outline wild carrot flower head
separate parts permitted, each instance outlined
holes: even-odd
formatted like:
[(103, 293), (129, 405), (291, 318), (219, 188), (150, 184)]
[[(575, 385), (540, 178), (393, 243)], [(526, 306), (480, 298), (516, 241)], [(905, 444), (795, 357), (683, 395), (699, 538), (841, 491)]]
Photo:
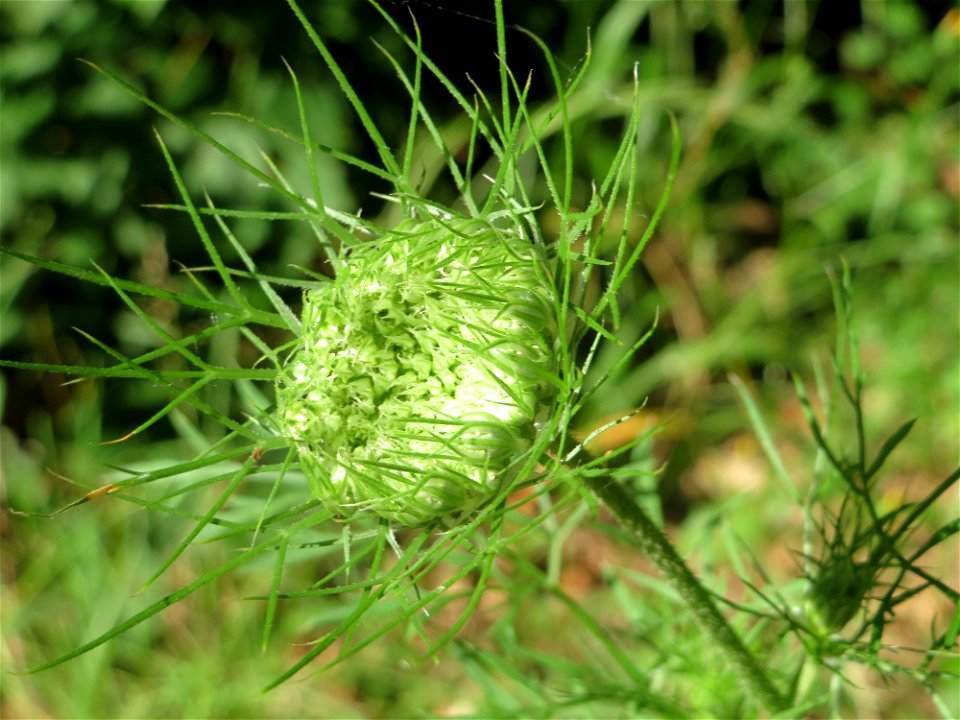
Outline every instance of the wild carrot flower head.
[(548, 399), (555, 350), (552, 285), (541, 251), (517, 229), (442, 213), (410, 221), (352, 249), (336, 279), (304, 295), (302, 338), (278, 381), (278, 415), (281, 429), (299, 448), (300, 463), (314, 493), (343, 516), (367, 509), (400, 525), (452, 524), (493, 496), (520, 465)]

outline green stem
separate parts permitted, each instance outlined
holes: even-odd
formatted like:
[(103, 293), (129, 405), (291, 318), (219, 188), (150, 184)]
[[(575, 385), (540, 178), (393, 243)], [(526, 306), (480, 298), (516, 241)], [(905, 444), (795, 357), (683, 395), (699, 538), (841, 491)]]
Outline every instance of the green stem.
[(689, 606), (703, 627), (722, 650), (735, 668), (741, 679), (771, 713), (785, 708), (785, 700), (757, 661), (725, 619), (708, 593), (685, 563), (664, 533), (624, 489), (610, 477), (589, 477), (584, 480), (588, 486), (625, 526), (634, 532), (642, 548)]

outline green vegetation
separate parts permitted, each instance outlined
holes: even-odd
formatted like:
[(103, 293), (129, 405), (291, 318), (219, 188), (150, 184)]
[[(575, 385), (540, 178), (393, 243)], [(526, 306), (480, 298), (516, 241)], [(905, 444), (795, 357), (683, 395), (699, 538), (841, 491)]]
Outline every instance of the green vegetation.
[[(487, 717), (956, 717), (960, 712), (957, 511), (960, 148), (957, 128), (960, 15), (948, 7), (868, 0), (833, 11), (812, 3), (595, 2), (492, 4), (478, 16), (438, 3), (380, 7), (376, 2), (259, 5), (241, 17), (228, 6), (102, 2), (0, 4), (2, 302), (3, 643), (0, 709), (5, 717), (394, 717), (456, 715)], [(330, 388), (301, 378), (333, 369)], [(384, 264), (405, 269), (383, 289)], [(315, 397), (333, 406), (308, 418)], [(398, 401), (420, 403), (406, 417)]]

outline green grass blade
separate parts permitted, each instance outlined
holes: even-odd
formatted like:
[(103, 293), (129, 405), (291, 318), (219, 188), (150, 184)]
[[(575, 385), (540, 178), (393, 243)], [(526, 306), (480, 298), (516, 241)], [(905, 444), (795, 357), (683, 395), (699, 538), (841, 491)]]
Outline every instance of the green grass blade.
[(893, 540), (900, 538), (902, 534), (912, 528), (919, 517), (940, 497), (951, 487), (960, 480), (960, 469), (957, 469), (941, 482), (921, 501), (914, 506), (909, 514), (902, 522), (898, 529), (890, 535)]
[(155, 128), (154, 133), (164, 158), (189, 215), (207, 254), (210, 258), (228, 292), (237, 305), (245, 310), (251, 309), (244, 295), (240, 292), (226, 268), (221, 257), (207, 231), (187, 190), (184, 182), (162, 137)]
[[(73, 375), (79, 378), (92, 378), (143, 379), (142, 368), (130, 369), (125, 370), (116, 366), (106, 368), (20, 361), (0, 359), (0, 367), (6, 367), (48, 373), (55, 373)], [(216, 367), (214, 371), (219, 379), (240, 380), (271, 381), (275, 379), (277, 373), (273, 370)], [(189, 379), (203, 377), (210, 374), (206, 371), (198, 370), (164, 370), (156, 372), (156, 377), (169, 381), (175, 379)]]
[[(557, 95), (557, 106), (560, 116), (560, 128), (563, 150), (563, 190), (560, 198), (562, 203), (556, 207), (564, 216), (569, 212), (572, 198), (573, 170), (573, 153), (572, 138), (569, 115), (567, 108), (567, 93), (564, 89), (556, 63), (552, 53), (546, 43), (533, 33), (524, 30), (525, 34), (529, 37), (539, 46), (548, 65)], [(531, 140), (536, 137), (543, 138), (546, 129), (542, 127), (531, 136)], [(501, 68), (506, 64), (502, 63)], [(560, 240), (565, 241), (566, 237)]]
[(168, 607), (176, 603), (220, 577), (240, 567), (273, 547), (276, 542), (266, 542), (244, 552), (193, 582), (170, 594), (94, 639), (53, 660), (28, 669), (28, 673), (35, 673), (55, 667), (84, 654), (94, 649), (156, 615)]
[[(334, 159), (356, 168), (377, 178), (389, 182), (393, 182), (393, 176), (379, 167), (352, 155), (323, 144), (314, 142), (312, 147)], [(236, 119), (259, 128), (263, 130), (299, 144), (303, 144), (302, 138), (288, 131), (265, 122), (257, 118), (235, 112), (216, 112), (215, 115)], [(305, 217), (299, 213), (296, 218), (301, 219)]]
[[(477, 562), (466, 564), (458, 568), (448, 579), (445, 585), (424, 595), (416, 602), (405, 607), (403, 612), (390, 619), (361, 641), (341, 651), (336, 659), (324, 666), (323, 670), (328, 670), (340, 664), (375, 642), (395, 628), (410, 620), (412, 616), (433, 603), (444, 593), (448, 591), (447, 587), (456, 583), (475, 571)], [(377, 594), (377, 599), (392, 587), (386, 585)], [(387, 582), (393, 583), (397, 576), (391, 572)], [(364, 613), (368, 607), (363, 607)]]
[[(657, 227), (666, 209), (678, 171), (682, 147), (679, 128), (676, 118), (671, 115), (670, 120), (672, 143), (671, 155), (663, 189), (655, 209), (640, 239), (637, 243), (630, 256), (622, 265), (618, 264), (614, 279), (612, 280), (610, 293), (617, 293), (632, 270)], [(610, 297), (609, 293), (604, 297)]]
[(136, 98), (172, 122), (182, 127), (221, 153), (240, 168), (303, 210), (305, 215), (314, 217), (324, 229), (336, 236), (342, 235), (342, 229), (325, 213), (320, 213), (305, 199), (291, 189), (288, 185), (280, 183), (224, 145), (203, 130), (154, 101), (117, 75), (86, 60), (81, 61), (107, 77)]
[(277, 477), (271, 488), (270, 492), (264, 502), (254, 530), (252, 544), (255, 544), (258, 537), (262, 529), (265, 525), (267, 517), (267, 512), (270, 508), (280, 490), (281, 484), (286, 476), (288, 471), (296, 456), (296, 450), (293, 448), (288, 448), (282, 464), (278, 472)]
[(510, 127), (511, 123), (510, 93), (511, 87), (508, 80), (507, 51), (502, 0), (495, 0), (494, 4), (497, 41), (497, 48), (499, 64), (502, 113), (504, 129)]
[(314, 211), (305, 199), (279, 184), (272, 178), (261, 170), (244, 159), (197, 126), (193, 124), (159, 104), (117, 75), (89, 61), (80, 60), (108, 78), (141, 102), (150, 107), (164, 117), (187, 130), (199, 139), (219, 151), (239, 167), (286, 198), (309, 214)]
[[(446, 632), (437, 639), (431, 642), (428, 650), (423, 659), (434, 657), (455, 638), (473, 615), (480, 602), (487, 587), (488, 581), (496, 559), (496, 553), (491, 551), (489, 546), (484, 554), (484, 560), (479, 563), (480, 571), (467, 603), (457, 619)], [(500, 515), (495, 520), (495, 524), (491, 531), (491, 542), (495, 544), (501, 533), (504, 516)]]
[(652, 336), (657, 326), (655, 321), (641, 337), (622, 353), (620, 357), (588, 388), (580, 393), (573, 408), (574, 416), (581, 410), (592, 396), (603, 387), (605, 383), (630, 361), (636, 353)]
[(145, 590), (168, 569), (176, 559), (180, 556), (199, 534), (210, 522), (237, 488), (242, 481), (252, 470), (256, 463), (253, 457), (248, 457), (244, 464), (234, 474), (230, 482), (223, 492), (211, 506), (207, 512), (188, 534), (155, 573), (150, 576), (141, 588), (140, 593)]
[[(172, 393), (178, 393), (180, 389), (154, 372), (140, 366), (135, 366), (130, 359), (97, 339), (81, 330), (76, 330), (82, 335), (113, 357), (131, 368), (139, 379), (150, 381)], [(198, 410), (214, 418), (223, 425), (235, 432), (250, 439), (257, 440), (257, 436), (246, 428), (200, 399), (192, 396), (188, 396), (184, 399)], [(216, 376), (215, 368), (202, 369), (203, 376), (209, 375)]]
[[(246, 550), (191, 583), (168, 595), (89, 642), (53, 660), (28, 669), (28, 673), (35, 673), (55, 667), (90, 651), (156, 615), (168, 607), (181, 600), (220, 577), (240, 567), (277, 546), (278, 540), (270, 539)], [(286, 530), (291, 538), (317, 524), (323, 517), (308, 516)]]
[[(248, 323), (242, 318), (234, 317), (205, 327), (194, 333), (181, 337), (175, 344), (181, 346), (198, 346), (213, 336), (227, 330), (244, 327)], [(173, 344), (165, 344), (157, 348), (127, 360), (131, 363), (140, 366), (152, 361), (168, 356), (176, 350)], [(111, 367), (119, 369), (128, 366), (126, 362)], [(155, 371), (161, 373), (164, 371)]]
[(225, 315), (243, 317), (246, 321), (272, 327), (284, 327), (282, 321), (271, 313), (253, 310), (246, 313), (238, 313), (238, 308), (224, 303), (208, 301), (187, 295), (163, 290), (129, 280), (113, 278), (111, 283), (100, 273), (57, 262), (44, 259), (6, 247), (0, 246), (0, 253), (15, 257), (43, 269), (98, 285), (119, 288), (125, 291), (196, 308), (206, 311)]
[[(239, 333), (253, 346), (260, 350), (261, 356), (257, 363), (269, 358), (275, 367), (279, 370), (281, 362), (278, 355), (278, 351), (266, 344), (258, 335), (253, 332), (244, 324), (239, 324), (238, 329)], [(202, 283), (196, 273), (189, 269), (183, 267), (183, 271), (198, 290), (203, 294), (209, 297), (214, 297), (212, 292)]]
[(650, 683), (646, 676), (595, 617), (561, 589), (557, 587), (549, 587), (548, 589), (553, 596), (560, 600), (580, 623), (602, 646), (621, 669), (635, 684), (637, 688), (646, 688)]
[(306, 17), (295, 0), (287, 0), (289, 4), (315, 47), (353, 108), (369, 137), (374, 144), (384, 168), (392, 175), (392, 182), (400, 192), (412, 192), (386, 142), (366, 108), (337, 62), (319, 36), (312, 24)]
[(208, 374), (191, 384), (167, 404), (148, 419), (121, 437), (100, 443), (104, 445), (120, 443), (129, 439), (156, 423), (205, 386), (215, 377)]
[(846, 482), (848, 486), (858, 495), (862, 495), (863, 490), (851, 483), (847, 473), (828, 444), (825, 434), (813, 411), (806, 389), (798, 376), (794, 375), (794, 386), (797, 396), (800, 401), (804, 416), (813, 435), (819, 451), (826, 460)]
[[(422, 59), (423, 64), (443, 86), (460, 107), (466, 116), (476, 121), (480, 133), (488, 143), (493, 153), (501, 162), (504, 158), (504, 147), (497, 140), (501, 133), (491, 131), (487, 124), (483, 122), (475, 108), (440, 69), (427, 55), (423, 54)], [(416, 52), (416, 45), (403, 31), (392, 17), (374, 0), (368, 0), (401, 39), (412, 51)], [(495, 117), (491, 112), (491, 117), (496, 124)]]
[(877, 474), (890, 455), (909, 433), (916, 422), (916, 417), (901, 425), (883, 444), (880, 450), (868, 469), (865, 474), (865, 481), (868, 482)]
[[(461, 172), (451, 150), (419, 96), (419, 78), (416, 74), (412, 83), (400, 64), (386, 49), (378, 45), (379, 49), (393, 66), (399, 79), (407, 91), (418, 115), (439, 153), (465, 204), (472, 215), (477, 216), (479, 212), (470, 190), (470, 162), (473, 150), (472, 142), (468, 144), (468, 159), (465, 172)], [(432, 181), (431, 171), (427, 170), (423, 181), (426, 185), (420, 187), (420, 192), (424, 194)], [(406, 158), (404, 172), (413, 184), (412, 164), (408, 167)], [(408, 145), (415, 139), (416, 126), (410, 126), (408, 138)], [(416, 72), (421, 73), (422, 58), (418, 50)]]
[[(340, 240), (343, 247), (349, 247), (356, 242), (339, 222), (352, 228), (364, 227), (359, 220), (348, 215), (336, 213), (329, 208), (324, 208), (318, 219), (314, 217), (319, 211), (306, 217), (327, 258), (335, 269), (340, 268), (342, 261), (338, 253), (331, 243), (325, 232), (329, 233)], [(261, 157), (286, 190), (293, 193), (293, 187), (268, 154), (261, 150)]]
[[(387, 581), (376, 590), (370, 589), (359, 599), (350, 615), (328, 633), (301, 658), (279, 676), (270, 682), (262, 691), (266, 692), (275, 688), (290, 678), (311, 662), (316, 657), (326, 650), (330, 645), (356, 625), (360, 619), (388, 590), (392, 581), (403, 574), (404, 564), (402, 557), (387, 575)], [(378, 574), (385, 544), (385, 535), (381, 535), (371, 570), (371, 574)], [(416, 552), (425, 540), (425, 534), (421, 533), (413, 542), (408, 552)]]
[(290, 76), (293, 85), (301, 128), (303, 146), (305, 150), (313, 195), (314, 205), (321, 214), (325, 213), (324, 205), (314, 153), (314, 147), (311, 140), (305, 108), (298, 78), (290, 65), (284, 60), (284, 64)]
[(278, 546), (273, 579), (270, 592), (268, 597), (261, 647), (261, 651), (265, 653), (269, 643), (271, 633), (273, 629), (276, 615), (279, 589), (281, 584), (289, 540), (289, 536), (282, 535)]
[[(553, 204), (562, 214), (566, 212), (567, 208), (563, 203), (541, 141), (538, 130), (534, 125), (525, 99), (529, 89), (529, 78), (522, 90), (512, 72), (507, 69), (506, 71), (513, 85), (514, 91), (518, 98), (518, 115), (522, 116), (525, 125), (529, 133), (529, 141), (539, 161), (541, 172)], [(513, 147), (516, 140), (517, 131), (515, 131), (506, 143), (506, 147)], [(561, 244), (568, 245), (561, 239)]]
[[(417, 132), (418, 120), (421, 110), (421, 103), (422, 59), (423, 55), (422, 46), (422, 38), (419, 26), (411, 13), (414, 28), (416, 48), (414, 52), (415, 65), (413, 86), (410, 92), (412, 101), (407, 131), (407, 139), (405, 144), (402, 165), (402, 171), (403, 175), (411, 186), (413, 185), (412, 166)], [(388, 54), (388, 57), (394, 65), (398, 66)]]
[(790, 478), (788, 472), (767, 425), (755, 400), (739, 376), (730, 373), (728, 378), (741, 400), (747, 413), (749, 421), (772, 468), (776, 477), (780, 480), (782, 485), (794, 502), (801, 503), (800, 495)]

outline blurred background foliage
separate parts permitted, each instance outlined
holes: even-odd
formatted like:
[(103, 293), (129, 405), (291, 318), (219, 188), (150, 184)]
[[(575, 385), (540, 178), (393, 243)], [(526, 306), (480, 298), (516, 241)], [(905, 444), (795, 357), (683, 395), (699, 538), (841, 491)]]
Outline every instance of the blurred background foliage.
[[(580, 1), (508, 3), (506, 19), (544, 37), (566, 78), (582, 63), (590, 34), (593, 63), (573, 103), (577, 197), (587, 200), (591, 180), (606, 172), (628, 111), (635, 65), (644, 109), (644, 200), (653, 211), (670, 153), (665, 110), (679, 120), (685, 151), (670, 208), (624, 301), (623, 337), (640, 336), (659, 310), (659, 325), (639, 364), (625, 369), (588, 410), (586, 423), (621, 414), (649, 399), (644, 414), (600, 439), (613, 446), (659, 421), (665, 426), (640, 461), (662, 469), (659, 489), (668, 519), (692, 539), (721, 511), (782, 578), (797, 575), (783, 535), (798, 522), (770, 482), (764, 460), (726, 377), (736, 372), (760, 398), (799, 482), (810, 467), (811, 448), (788, 375), (827, 363), (835, 326), (828, 273), (842, 255), (853, 269), (858, 336), (867, 372), (867, 436), (878, 437), (912, 416), (921, 421), (892, 462), (891, 495), (922, 494), (956, 465), (960, 433), (958, 244), (960, 15), (952, 2)], [(283, 3), (7, 0), (0, 3), (0, 231), (8, 248), (170, 288), (186, 283), (178, 266), (204, 266), (208, 261), (187, 218), (143, 206), (177, 199), (150, 127), (164, 135), (195, 198), (207, 192), (221, 208), (285, 209), (220, 155), (144, 107), (76, 58), (108, 67), (250, 159), (265, 151), (299, 188), (310, 186), (299, 146), (220, 113), (241, 113), (296, 131), (299, 117), (285, 59), (299, 75), (316, 141), (375, 161), (375, 153), (291, 12)], [(14, 516), (7, 509), (47, 511), (78, 495), (58, 474), (95, 485), (105, 466), (133, 458), (161, 463), (185, 456), (183, 441), (154, 427), (145, 438), (104, 449), (99, 442), (123, 435), (153, 411), (157, 397), (139, 384), (62, 384), (66, 377), (5, 370), (2, 376), (3, 679), (0, 708), (4, 717), (293, 716), (339, 717), (504, 711), (465, 644), (426, 674), (401, 662), (403, 641), (380, 645), (321, 679), (288, 684), (265, 698), (253, 693), (299, 650), (259, 654), (260, 606), (236, 599), (263, 590), (256, 576), (229, 579), (88, 656), (35, 677), (8, 673), (69, 649), (142, 605), (131, 593), (175, 543), (158, 518), (109, 500), (50, 522)], [(2, 257), (0, 346), (6, 359), (54, 363), (103, 363), (97, 352), (69, 328), (77, 326), (128, 354), (155, 342), (109, 289), (38, 271), (26, 262)], [(406, 122), (407, 96), (375, 43), (403, 57), (400, 41), (366, 2), (306, 2), (307, 11), (384, 132), (399, 145)], [(465, 91), (470, 80), (496, 97), (495, 43), (488, 4), (414, 0), (385, 6), (408, 29), (415, 15), (429, 56)], [(265, 274), (288, 275), (291, 264), (322, 270), (317, 246), (304, 227), (251, 219), (232, 226)], [(603, 562), (638, 563), (594, 533), (567, 565), (564, 588), (605, 608), (623, 599), (604, 582)], [(370, 179), (322, 156), (319, 176), (327, 205), (371, 217), (390, 216)], [(508, 62), (519, 79), (531, 72), (533, 104), (552, 95), (545, 65), (534, 44), (510, 30)], [(283, 614), (277, 637), (301, 639), (339, 609), (303, 605)], [(439, 85), (425, 84), (425, 102), (451, 139), (466, 132), (454, 103)], [(174, 567), (165, 591), (189, 581), (197, 552)], [(888, 717), (908, 716), (915, 698), (908, 695), (881, 708)], [(921, 608), (903, 632), (923, 633), (937, 608)], [(956, 555), (933, 559), (956, 587)], [(533, 644), (552, 631), (529, 622)], [(436, 159), (423, 150), (425, 183)], [(519, 596), (512, 612), (534, 616)], [(480, 619), (466, 634), (485, 631)]]

